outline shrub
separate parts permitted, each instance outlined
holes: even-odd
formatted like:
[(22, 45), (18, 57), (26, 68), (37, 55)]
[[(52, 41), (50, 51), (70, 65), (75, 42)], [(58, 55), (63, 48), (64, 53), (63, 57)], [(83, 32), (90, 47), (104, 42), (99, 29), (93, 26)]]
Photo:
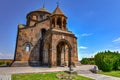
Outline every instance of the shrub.
[(117, 53), (113, 56), (116, 56), (114, 58), (115, 60), (113, 70), (120, 70), (120, 54), (118, 53)]
[(10, 64), (10, 62), (6, 62), (6, 65), (9, 66)]
[(94, 58), (84, 58), (81, 60), (81, 64), (95, 64)]
[(0, 65), (2, 65), (6, 63), (4, 61), (0, 61)]
[(120, 67), (120, 54), (117, 52), (106, 51), (104, 52), (100, 52), (95, 55), (95, 63), (98, 67), (100, 70), (107, 71), (118, 70)]

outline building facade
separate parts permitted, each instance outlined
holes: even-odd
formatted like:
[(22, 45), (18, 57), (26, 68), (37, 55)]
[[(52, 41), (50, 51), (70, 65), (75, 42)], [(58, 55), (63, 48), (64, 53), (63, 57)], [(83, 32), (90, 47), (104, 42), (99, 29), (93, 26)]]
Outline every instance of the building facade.
[(26, 19), (27, 19), (26, 24), (26, 25), (19, 24), (18, 26), (18, 30), (16, 42), (16, 46), (14, 60), (12, 66), (47, 66), (51, 67), (64, 66), (75, 65), (78, 61), (77, 43), (77, 39), (74, 34), (70, 31), (68, 30), (67, 25), (67, 18), (58, 5), (55, 10), (51, 13), (46, 9), (44, 7), (37, 10), (31, 12), (27, 14)]

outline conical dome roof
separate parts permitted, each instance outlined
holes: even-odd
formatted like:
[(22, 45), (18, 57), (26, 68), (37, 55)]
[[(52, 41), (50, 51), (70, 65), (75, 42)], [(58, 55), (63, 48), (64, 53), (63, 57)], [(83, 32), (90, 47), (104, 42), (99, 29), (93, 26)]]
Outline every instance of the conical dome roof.
[(61, 9), (60, 9), (58, 5), (54, 11), (53, 11), (52, 15), (64, 15), (65, 16)]

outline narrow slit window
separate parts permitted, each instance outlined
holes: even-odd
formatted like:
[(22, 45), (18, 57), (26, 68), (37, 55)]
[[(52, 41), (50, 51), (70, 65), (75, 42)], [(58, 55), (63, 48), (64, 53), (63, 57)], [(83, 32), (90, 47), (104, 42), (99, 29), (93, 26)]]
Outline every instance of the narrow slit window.
[(42, 21), (43, 20), (43, 16), (41, 14), (40, 16), (40, 21)]
[(42, 36), (43, 38), (46, 32), (46, 29), (42, 28), (41, 31)]
[(30, 45), (28, 43), (26, 46), (26, 52), (29, 52), (30, 50)]

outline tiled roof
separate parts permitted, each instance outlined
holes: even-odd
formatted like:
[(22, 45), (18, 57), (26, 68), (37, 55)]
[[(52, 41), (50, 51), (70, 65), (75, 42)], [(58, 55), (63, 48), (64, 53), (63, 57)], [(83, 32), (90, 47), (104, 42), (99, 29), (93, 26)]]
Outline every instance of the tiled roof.
[(52, 15), (58, 14), (59, 15), (64, 15), (64, 14), (60, 8), (59, 7), (58, 5), (57, 8), (53, 11)]

